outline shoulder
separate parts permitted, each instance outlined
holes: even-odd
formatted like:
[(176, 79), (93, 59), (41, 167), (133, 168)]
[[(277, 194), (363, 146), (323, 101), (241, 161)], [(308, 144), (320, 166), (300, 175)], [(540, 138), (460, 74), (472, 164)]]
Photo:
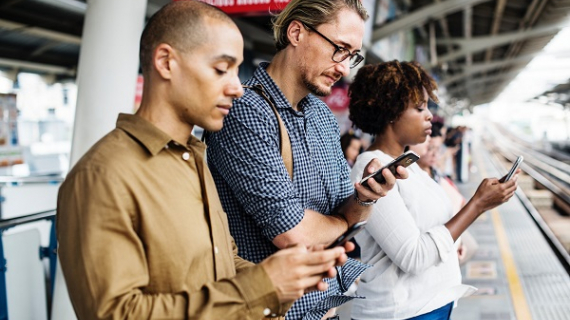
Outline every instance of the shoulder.
[(146, 149), (124, 131), (120, 129), (114, 129), (94, 144), (76, 164), (69, 173), (67, 177), (71, 177), (80, 172), (90, 171), (102, 174), (108, 173), (109, 175), (118, 177), (132, 169), (134, 164), (141, 162), (142, 159), (150, 155)]
[(252, 89), (245, 88), (243, 96), (238, 99), (234, 100), (232, 108), (229, 114), (229, 118), (236, 118), (240, 119), (245, 120), (252, 118), (266, 118), (273, 113), (271, 107), (267, 101), (261, 95), (257, 93)]

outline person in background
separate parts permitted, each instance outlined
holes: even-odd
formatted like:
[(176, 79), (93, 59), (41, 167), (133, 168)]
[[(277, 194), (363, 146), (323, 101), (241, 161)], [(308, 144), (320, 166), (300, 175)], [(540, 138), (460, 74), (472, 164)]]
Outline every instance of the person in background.
[[(261, 63), (252, 77), (244, 83), (257, 89), (246, 89), (243, 97), (235, 101), (221, 131), (207, 135), (208, 161), (225, 210), (228, 214), (231, 231), (240, 249), (241, 256), (254, 262), (260, 261), (281, 248), (297, 243), (308, 246), (330, 244), (357, 222), (368, 219), (372, 205), (394, 186), (395, 178), (388, 170), (384, 170), (388, 183), (381, 185), (373, 181), (370, 189), (349, 181), (350, 172), (339, 143), (340, 129), (335, 117), (326, 104), (317, 97), (329, 95), (333, 84), (349, 74), (351, 68), (362, 62), (361, 48), (365, 21), (368, 16), (360, 0), (292, 0), (272, 22), (277, 52), (270, 63)], [(295, 303), (285, 317), (289, 320), (334, 318), (334, 308), (354, 298), (343, 294), (366, 267), (356, 260), (349, 260), (339, 271), (338, 279), (329, 281), (330, 291), (309, 293)], [(288, 172), (282, 153), (277, 113), (282, 120), (289, 139), (293, 162), (292, 171)], [(371, 159), (362, 175), (370, 174), (381, 167), (380, 161)], [(398, 173), (405, 179), (405, 168)]]
[(234, 99), (244, 94), (236, 72), (243, 59), (243, 39), (234, 22), (220, 10), (198, 1), (181, 1), (167, 4), (150, 19), (141, 36), (140, 59), (145, 81), (141, 106), (135, 115), (119, 114), (116, 128), (96, 143), (73, 167), (59, 190), (57, 212), (58, 253), (73, 307), (79, 319), (247, 319), (258, 320), (266, 316), (283, 314), (293, 301), (309, 290), (327, 290), (327, 285), (321, 279), (336, 276), (334, 266), (343, 264), (347, 258), (342, 247), (326, 250), (316, 247), (312, 251), (301, 245), (277, 252), (256, 265), (239, 258), (211, 176), (204, 160), (205, 146), (190, 134), (195, 125), (213, 131), (220, 130)]
[(340, 139), (340, 144), (345, 158), (350, 168), (351, 168), (355, 162), (357, 157), (362, 151), (362, 142), (360, 137), (353, 132), (355, 131), (350, 130), (343, 134)]
[[(461, 274), (454, 242), (480, 214), (503, 203), (512, 197), (517, 186), (516, 178), (501, 184), (497, 178), (487, 178), (482, 181), (473, 197), (458, 213), (453, 212), (448, 195), (415, 163), (408, 167), (409, 178), (405, 180), (396, 180), (397, 187), (374, 204), (372, 213), (364, 230), (355, 237), (361, 246), (362, 261), (373, 266), (364, 273), (358, 286), (357, 294), (367, 298), (353, 301), (352, 318), (356, 320), (379, 319), (439, 319), (449, 319), (454, 301), (476, 290), (472, 287), (461, 284)], [(376, 139), (368, 149), (358, 157), (351, 173), (352, 181), (360, 180), (365, 164), (373, 158), (378, 158), (385, 164), (403, 153), (406, 147), (423, 143), (432, 131), (432, 115), (427, 106), (428, 98), (437, 101), (434, 91), (437, 87), (434, 81), (417, 62), (401, 62), (395, 61), (363, 66), (358, 72), (349, 89), (349, 117), (356, 127), (365, 132), (376, 135)]]

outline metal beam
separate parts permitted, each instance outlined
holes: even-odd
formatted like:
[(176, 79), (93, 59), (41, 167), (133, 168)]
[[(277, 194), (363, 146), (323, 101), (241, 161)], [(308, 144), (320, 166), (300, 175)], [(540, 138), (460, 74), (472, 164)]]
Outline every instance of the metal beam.
[(448, 77), (444, 78), (444, 80), (439, 83), (446, 86), (454, 82), (456, 82), (470, 75), (495, 69), (500, 67), (504, 67), (515, 64), (520, 63), (527, 63), (540, 53), (538, 53), (526, 55), (521, 56), (510, 59), (501, 60), (482, 63), (474, 64), (470, 66), (466, 66), (461, 73)]
[[(520, 70), (517, 70), (508, 72), (474, 79), (470, 83), (469, 87), (473, 89), (478, 89), (476, 88), (484, 87), (490, 83), (500, 82), (504, 82), (513, 78), (520, 73)], [(457, 86), (459, 87), (448, 89), (449, 94), (459, 92), (464, 89), (467, 89), (467, 86)]]
[(459, 11), (468, 6), (472, 6), (490, 0), (447, 0), (447, 1), (431, 4), (409, 14), (404, 15), (395, 21), (385, 24), (375, 29), (372, 34), (372, 43), (380, 40), (398, 31), (404, 31), (424, 24), (431, 19), (438, 19), (451, 13)]
[(55, 41), (62, 43), (68, 43), (77, 45), (81, 45), (81, 37), (71, 35), (59, 32), (49, 30), (42, 28), (27, 25), (23, 24), (0, 19), (0, 28), (7, 29), (12, 32), (32, 35), (38, 37)]
[(485, 36), (475, 37), (469, 40), (467, 40), (460, 38), (442, 39), (438, 41), (438, 45), (446, 45), (453, 44), (460, 45), (461, 49), (446, 55), (439, 58), (439, 62), (443, 62), (457, 59), (468, 54), (484, 50), (488, 48), (528, 39), (528, 38), (551, 35), (555, 34), (568, 24), (568, 22), (564, 21), (553, 24), (541, 26), (521, 32), (520, 31), (491, 36)]
[[(496, 6), (494, 16), (493, 24), (491, 30), (490, 35), (494, 35), (498, 34), (501, 21), (503, 17), (503, 14), (507, 0), (498, 0)], [(490, 61), (492, 56), (493, 49), (489, 48), (486, 53), (485, 57), (485, 61)]]
[(48, 73), (59, 74), (64, 75), (75, 76), (76, 70), (67, 68), (30, 62), (17, 60), (0, 58), (0, 67), (17, 68), (21, 71), (31, 71), (43, 73)]

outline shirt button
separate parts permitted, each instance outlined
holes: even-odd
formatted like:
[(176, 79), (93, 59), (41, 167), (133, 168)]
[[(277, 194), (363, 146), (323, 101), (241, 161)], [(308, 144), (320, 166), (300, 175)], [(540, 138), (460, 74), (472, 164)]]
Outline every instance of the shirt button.
[(219, 250), (217, 246), (214, 247), (214, 251), (217, 255), (219, 252)]
[(184, 152), (182, 155), (182, 159), (187, 161), (188, 159), (189, 161), (190, 156), (191, 155), (187, 152)]
[(266, 308), (263, 310), (263, 314), (266, 316), (268, 316), (271, 312), (272, 311), (268, 308)]

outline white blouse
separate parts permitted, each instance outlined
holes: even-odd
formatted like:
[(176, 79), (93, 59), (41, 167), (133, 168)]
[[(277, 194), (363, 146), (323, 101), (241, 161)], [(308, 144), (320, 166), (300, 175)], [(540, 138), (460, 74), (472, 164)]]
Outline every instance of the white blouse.
[[(375, 319), (389, 320), (404, 319), (427, 313), (474, 292), (476, 288), (461, 284), (461, 274), (456, 249), (449, 231), (444, 225), (453, 215), (450, 201), (445, 192), (432, 178), (415, 163), (407, 168), (409, 175), (408, 179), (397, 181), (396, 186), (375, 204), (372, 213), (364, 230), (355, 237), (361, 247), (362, 261), (373, 266), (362, 275), (356, 294), (366, 298), (353, 300), (352, 318), (360, 320)], [(361, 153), (351, 171), (351, 178), (353, 182), (360, 180), (365, 166), (374, 158), (379, 158), (383, 165), (393, 161), (392, 157), (378, 150)]]

